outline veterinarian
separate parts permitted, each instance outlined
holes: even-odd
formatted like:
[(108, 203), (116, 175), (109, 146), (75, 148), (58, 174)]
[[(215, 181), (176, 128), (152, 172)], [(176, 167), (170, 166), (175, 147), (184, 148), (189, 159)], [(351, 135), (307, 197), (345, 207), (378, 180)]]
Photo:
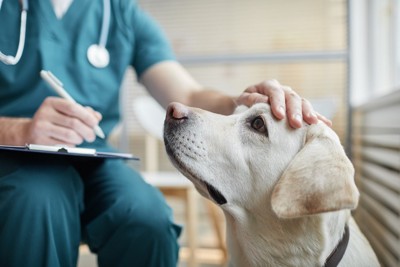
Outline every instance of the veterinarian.
[[(171, 47), (155, 22), (131, 0), (108, 0), (102, 1), (78, 0), (52, 0), (30, 1), (0, 0), (0, 61), (0, 144), (21, 145), (32, 143), (51, 145), (63, 143), (72, 146), (92, 147), (100, 150), (113, 150), (105, 139), (96, 137), (94, 129), (98, 124), (107, 137), (120, 118), (118, 101), (122, 81), (127, 67), (132, 65), (140, 81), (154, 98), (165, 107), (173, 100), (223, 114), (230, 114), (238, 104), (251, 105), (256, 102), (264, 101), (270, 103), (277, 118), (288, 116), (293, 127), (299, 127), (303, 120), (314, 124), (318, 117), (325, 119), (314, 112), (309, 103), (301, 98), (291, 89), (273, 80), (260, 83), (248, 88), (238, 97), (232, 97), (204, 88), (192, 78), (175, 59)], [(120, 160), (90, 161), (74, 161), (63, 158), (44, 156), (24, 156), (1, 152), (0, 160), (0, 266), (50, 266), (76, 266), (80, 241), (85, 242), (98, 257), (98, 266), (176, 266), (178, 258), (178, 239), (181, 228), (173, 222), (172, 213), (159, 192), (144, 182), (140, 175)], [(39, 74), (41, 70), (49, 70), (59, 78), (77, 103), (73, 103), (59, 97), (44, 83)]]

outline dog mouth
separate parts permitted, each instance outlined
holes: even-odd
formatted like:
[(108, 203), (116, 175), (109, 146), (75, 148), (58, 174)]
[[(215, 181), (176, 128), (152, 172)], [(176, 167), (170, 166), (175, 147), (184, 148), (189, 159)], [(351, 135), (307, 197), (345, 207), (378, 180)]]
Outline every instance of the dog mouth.
[(202, 181), (205, 185), (208, 192), (210, 196), (218, 205), (222, 205), (227, 203), (227, 201), (225, 197), (224, 197), (220, 191), (210, 184), (206, 182)]
[[(184, 168), (183, 174), (184, 172), (186, 176), (191, 177), (189, 180), (191, 180), (195, 185), (197, 184), (199, 190), (198, 190), (203, 196), (207, 196), (206, 195), (205, 191), (207, 191), (210, 198), (219, 205), (223, 205), (227, 203), (227, 201), (223, 194), (215, 187), (203, 179), (200, 178), (187, 168)], [(181, 167), (183, 167), (182, 163), (181, 165), (180, 163)]]
[(218, 205), (222, 205), (227, 203), (227, 201), (223, 194), (215, 187), (203, 179), (199, 178), (197, 174), (196, 176), (193, 171), (188, 168), (187, 168), (186, 164), (182, 161), (170, 144), (169, 140), (165, 138), (165, 142), (167, 153), (172, 161), (172, 162), (184, 175), (192, 178), (188, 180), (191, 180), (196, 186), (196, 184), (202, 189), (198, 192), (203, 191), (204, 193), (205, 189), (208, 193), (208, 194)]

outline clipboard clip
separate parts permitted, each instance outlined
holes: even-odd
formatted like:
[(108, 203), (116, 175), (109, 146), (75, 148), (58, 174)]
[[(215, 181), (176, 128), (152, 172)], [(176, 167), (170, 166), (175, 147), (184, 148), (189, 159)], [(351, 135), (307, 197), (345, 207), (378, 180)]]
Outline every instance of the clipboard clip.
[(68, 153), (68, 150), (65, 148), (64, 147), (60, 148), (57, 152), (62, 153)]
[(35, 151), (39, 151), (56, 152), (68, 154), (69, 153), (79, 154), (86, 155), (96, 155), (96, 149), (86, 148), (73, 147), (69, 147), (64, 145), (60, 145), (50, 146), (46, 145), (30, 144), (26, 144), (27, 149)]

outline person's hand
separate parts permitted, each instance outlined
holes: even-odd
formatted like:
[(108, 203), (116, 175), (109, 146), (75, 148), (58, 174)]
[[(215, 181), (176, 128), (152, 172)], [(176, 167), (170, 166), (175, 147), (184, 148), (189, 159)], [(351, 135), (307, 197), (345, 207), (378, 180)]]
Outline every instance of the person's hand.
[(48, 145), (63, 144), (73, 146), (81, 144), (83, 141), (92, 142), (94, 141), (96, 137), (93, 130), (94, 126), (98, 124), (101, 119), (101, 114), (88, 107), (84, 107), (76, 103), (73, 103), (64, 99), (56, 97), (48, 97), (43, 102), (34, 115), (28, 126), (25, 139), (27, 143), (31, 143)]
[(290, 125), (294, 128), (298, 128), (302, 126), (303, 120), (310, 124), (317, 123), (319, 119), (329, 126), (333, 125), (331, 121), (315, 111), (309, 101), (301, 97), (293, 90), (290, 87), (282, 85), (277, 80), (270, 80), (248, 87), (236, 100), (237, 105), (243, 105), (250, 106), (256, 103), (262, 102), (269, 103), (271, 106), (272, 111), (276, 118), (283, 119), (287, 114)]

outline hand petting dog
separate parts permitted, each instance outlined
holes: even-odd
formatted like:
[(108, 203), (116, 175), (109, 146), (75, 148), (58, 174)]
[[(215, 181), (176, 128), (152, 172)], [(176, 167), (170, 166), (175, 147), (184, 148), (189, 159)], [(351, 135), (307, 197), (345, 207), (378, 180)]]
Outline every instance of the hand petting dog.
[(236, 100), (236, 105), (244, 105), (249, 107), (256, 103), (266, 103), (270, 104), (273, 113), (276, 118), (281, 119), (286, 118), (286, 112), (291, 127), (296, 128), (301, 127), (304, 121), (310, 124), (314, 124), (321, 120), (328, 126), (332, 126), (332, 122), (328, 119), (314, 110), (309, 101), (301, 97), (289, 86), (282, 85), (276, 80), (267, 80), (247, 88)]

